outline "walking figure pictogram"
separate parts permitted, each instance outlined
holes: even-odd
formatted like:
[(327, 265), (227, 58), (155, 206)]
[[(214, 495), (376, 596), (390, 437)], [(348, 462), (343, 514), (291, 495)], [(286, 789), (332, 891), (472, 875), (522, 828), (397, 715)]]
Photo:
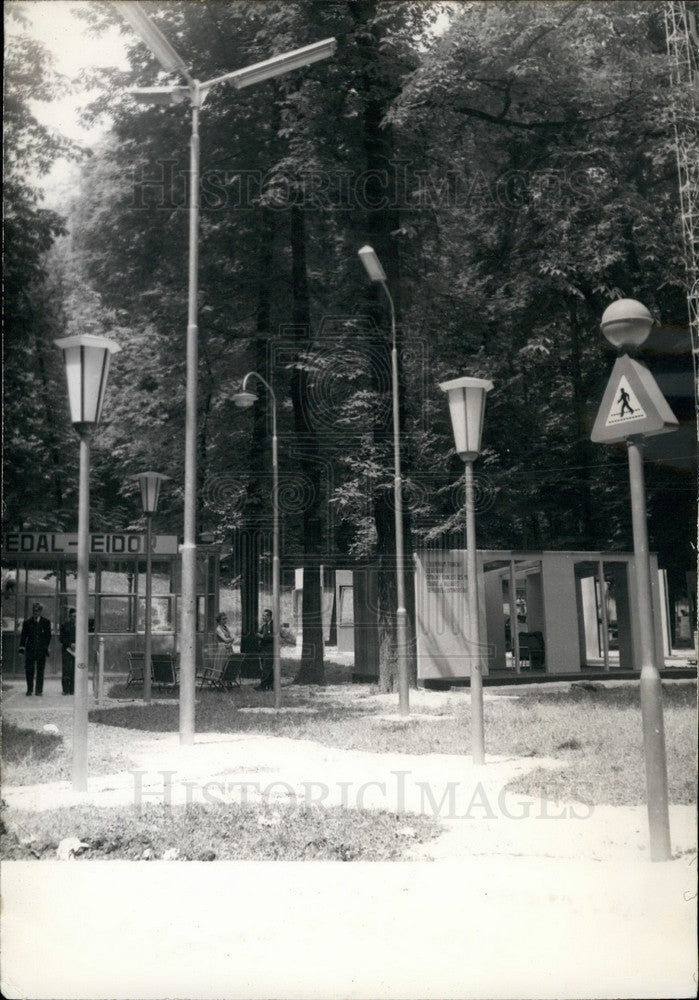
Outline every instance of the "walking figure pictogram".
[(634, 412), (629, 402), (630, 396), (623, 386), (620, 389), (620, 396), (616, 403), (621, 403), (621, 409), (618, 417), (623, 417), (626, 408), (630, 414)]

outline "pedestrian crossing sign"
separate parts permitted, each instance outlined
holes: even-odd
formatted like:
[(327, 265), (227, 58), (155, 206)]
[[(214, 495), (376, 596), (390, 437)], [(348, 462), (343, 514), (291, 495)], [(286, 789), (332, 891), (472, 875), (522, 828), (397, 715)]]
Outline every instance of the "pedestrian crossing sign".
[(591, 434), (591, 441), (599, 443), (609, 443), (621, 441), (633, 436), (650, 436), (672, 431), (678, 427), (678, 422), (648, 368), (626, 355), (617, 359), (602, 400)]

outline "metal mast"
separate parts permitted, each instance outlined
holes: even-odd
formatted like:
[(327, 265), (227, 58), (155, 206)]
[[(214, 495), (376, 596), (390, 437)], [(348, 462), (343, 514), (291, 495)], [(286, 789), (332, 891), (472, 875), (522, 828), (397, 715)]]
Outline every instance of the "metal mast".
[(672, 93), (671, 99), (678, 171), (680, 204), (687, 276), (687, 299), (694, 371), (695, 407), (699, 424), (699, 180), (699, 4), (694, 0), (667, 0), (664, 7), (667, 50), (670, 69)]

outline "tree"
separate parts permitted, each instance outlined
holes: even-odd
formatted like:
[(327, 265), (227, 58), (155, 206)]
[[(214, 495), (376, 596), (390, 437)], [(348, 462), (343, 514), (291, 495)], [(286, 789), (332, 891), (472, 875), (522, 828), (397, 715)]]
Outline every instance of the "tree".
[(57, 213), (42, 207), (38, 181), (59, 157), (76, 155), (72, 144), (38, 122), (31, 110), (31, 100), (50, 101), (58, 95), (64, 85), (55, 72), (46, 49), (25, 35), (26, 21), (19, 5), (9, 7), (5, 53), (4, 122), (4, 410), (5, 434), (3, 460), (5, 489), (5, 523), (20, 527), (45, 527), (57, 518), (64, 524), (68, 518), (72, 493), (72, 465), (68, 423), (56, 422), (54, 400), (60, 393), (60, 380), (51, 359), (58, 355), (50, 340), (62, 333), (61, 287), (47, 265), (47, 255), (57, 237), (64, 231), (64, 223)]

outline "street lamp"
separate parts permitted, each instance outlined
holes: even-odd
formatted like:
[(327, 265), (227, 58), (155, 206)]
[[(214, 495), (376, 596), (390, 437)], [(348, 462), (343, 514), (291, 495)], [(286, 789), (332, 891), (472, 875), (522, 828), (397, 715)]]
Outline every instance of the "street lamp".
[(150, 702), (151, 696), (151, 630), (152, 608), (152, 516), (157, 511), (160, 489), (162, 482), (171, 478), (149, 470), (132, 477), (138, 481), (141, 493), (142, 508), (145, 515), (147, 524), (146, 545), (146, 580), (144, 637), (145, 641), (143, 687), (143, 698), (146, 703)]
[(99, 423), (106, 387), (111, 355), (121, 348), (109, 339), (92, 335), (79, 335), (53, 341), (63, 352), (66, 373), (71, 419), (80, 441), (79, 499), (77, 564), (75, 678), (72, 782), (75, 791), (87, 791), (87, 747), (89, 684), (88, 672), (89, 650), (89, 495), (90, 439), (91, 431)]
[(195, 721), (196, 614), (196, 446), (198, 346), (197, 296), (198, 284), (199, 170), (199, 112), (208, 93), (215, 85), (228, 81), (239, 89), (329, 57), (335, 50), (335, 39), (331, 38), (203, 82), (192, 77), (185, 62), (135, 0), (114, 0), (115, 7), (141, 38), (167, 72), (178, 72), (187, 81), (187, 88), (180, 86), (135, 89), (130, 92), (139, 100), (155, 104), (189, 102), (191, 107), (189, 236), (188, 299), (188, 318), (186, 344), (186, 370), (184, 512), (183, 543), (181, 547), (182, 573), (180, 647), (180, 743), (193, 744)]
[[(645, 437), (677, 429), (677, 421), (648, 369), (624, 354), (617, 359), (591, 435), (593, 441), (607, 443), (625, 441), (627, 445), (640, 639), (640, 691), (647, 790), (651, 861), (669, 860), (671, 856), (666, 758), (661, 681), (658, 667), (652, 602), (645, 488), (642, 450)], [(605, 338), (619, 350), (638, 347), (646, 340), (653, 324), (652, 316), (644, 305), (632, 299), (620, 299), (608, 306), (602, 316), (601, 328)]]
[(408, 619), (405, 596), (404, 563), (404, 545), (400, 448), (399, 392), (395, 310), (393, 299), (388, 288), (386, 274), (372, 246), (366, 245), (357, 252), (371, 282), (380, 284), (389, 302), (391, 322), (391, 342), (393, 429), (394, 463), (394, 513), (395, 525), (397, 608), (396, 614), (397, 628), (397, 655), (399, 698), (399, 713), (403, 716), (409, 715), (409, 686), (408, 653), (409, 644)]
[(265, 387), (270, 395), (272, 418), (272, 459), (273, 481), (272, 499), (273, 509), (273, 548), (272, 571), (273, 605), (273, 666), (274, 688), (274, 705), (277, 709), (281, 707), (280, 621), (280, 584), (279, 529), (278, 464), (277, 418), (276, 396), (271, 386), (262, 376), (255, 372), (249, 372), (244, 378), (241, 390), (233, 395), (233, 400), (236, 406), (242, 409), (247, 409), (257, 402), (259, 397), (247, 389), (249, 380), (256, 377)]
[(447, 392), (456, 452), (465, 464), (465, 499), (468, 599), (471, 648), (470, 682), (472, 725), (472, 757), (474, 765), (483, 765), (485, 758), (484, 741), (482, 675), (478, 599), (478, 584), (473, 481), (473, 463), (480, 453), (486, 393), (494, 387), (490, 380), (468, 377), (464, 377), (439, 384), (440, 389)]

